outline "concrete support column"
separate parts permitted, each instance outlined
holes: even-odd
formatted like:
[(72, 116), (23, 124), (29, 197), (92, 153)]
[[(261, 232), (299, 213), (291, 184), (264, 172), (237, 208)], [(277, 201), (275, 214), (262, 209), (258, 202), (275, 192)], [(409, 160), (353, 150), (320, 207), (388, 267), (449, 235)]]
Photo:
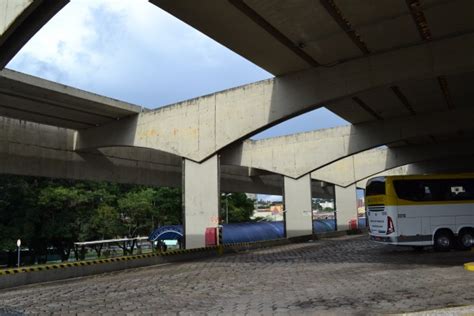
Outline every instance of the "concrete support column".
[(285, 222), (286, 236), (287, 238), (300, 236), (311, 235), (313, 231), (312, 216), (312, 206), (311, 183), (311, 179), (310, 174), (308, 174), (296, 180), (288, 177), (284, 177), (284, 193), (285, 215)]
[(352, 219), (357, 219), (357, 201), (356, 188), (355, 183), (345, 188), (335, 185), (335, 205), (336, 209), (337, 229), (338, 231), (343, 230), (348, 230), (349, 226), (349, 221)]
[(187, 159), (183, 159), (183, 211), (185, 242), (185, 248), (188, 249), (203, 247), (205, 246), (205, 232), (207, 227), (217, 227), (219, 219), (220, 190), (219, 183), (220, 178), (219, 157), (216, 155), (201, 163), (198, 163)]

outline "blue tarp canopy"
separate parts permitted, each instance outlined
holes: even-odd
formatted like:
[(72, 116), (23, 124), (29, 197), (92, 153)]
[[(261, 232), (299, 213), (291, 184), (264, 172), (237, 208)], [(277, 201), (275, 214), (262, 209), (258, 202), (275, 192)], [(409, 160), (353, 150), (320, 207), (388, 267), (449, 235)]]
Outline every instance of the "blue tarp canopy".
[(283, 238), (284, 234), (284, 229), (282, 220), (277, 222), (252, 222), (242, 223), (228, 224), (224, 224), (222, 229), (223, 235), (223, 243), (233, 243), (248, 242), (266, 240), (270, 240), (274, 239)]
[[(229, 224), (224, 224), (222, 229), (223, 235), (223, 243), (234, 243), (258, 241), (276, 239), (284, 237), (284, 226), (283, 221), (277, 221), (275, 222), (252, 222)], [(170, 225), (168, 226), (163, 226), (156, 229), (150, 235), (149, 240), (153, 241), (162, 240), (180, 240), (183, 236), (183, 230), (182, 225)], [(335, 220), (333, 219), (313, 220), (313, 227), (315, 232), (318, 233), (326, 232), (335, 230)]]

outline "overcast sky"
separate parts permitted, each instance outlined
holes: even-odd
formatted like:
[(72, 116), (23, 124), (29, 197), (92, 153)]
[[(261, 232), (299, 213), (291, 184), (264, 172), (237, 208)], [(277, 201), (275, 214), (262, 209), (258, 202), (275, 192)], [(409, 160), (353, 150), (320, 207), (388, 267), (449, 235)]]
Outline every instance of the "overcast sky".
[[(16, 70), (110, 97), (150, 108), (155, 108), (172, 103), (272, 77), (270, 74), (219, 44), (145, 0), (73, 0), (62, 10), (42, 29), (33, 37), (7, 67)], [(275, 136), (348, 124), (345, 121), (325, 109), (319, 109), (283, 123), (253, 137), (258, 138)]]

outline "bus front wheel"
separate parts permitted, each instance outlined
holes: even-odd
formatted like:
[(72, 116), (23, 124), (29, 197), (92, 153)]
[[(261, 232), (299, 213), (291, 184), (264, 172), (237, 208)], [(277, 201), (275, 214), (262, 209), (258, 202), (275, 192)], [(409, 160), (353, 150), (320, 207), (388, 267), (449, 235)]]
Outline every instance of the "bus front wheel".
[(448, 251), (452, 248), (453, 244), (453, 236), (451, 232), (447, 230), (441, 230), (435, 234), (434, 243), (434, 249), (437, 251)]

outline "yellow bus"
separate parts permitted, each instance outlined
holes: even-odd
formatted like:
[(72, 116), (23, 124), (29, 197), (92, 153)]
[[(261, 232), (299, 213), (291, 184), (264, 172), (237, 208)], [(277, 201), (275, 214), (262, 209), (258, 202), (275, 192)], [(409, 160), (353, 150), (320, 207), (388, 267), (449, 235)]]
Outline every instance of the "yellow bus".
[(445, 174), (441, 175), (419, 175), (374, 177), (367, 182), (365, 195), (370, 239), (377, 242), (395, 245), (411, 246), (418, 249), (428, 246), (434, 246), (435, 250), (444, 251), (454, 248), (466, 250), (471, 248), (474, 243), (474, 174)]

